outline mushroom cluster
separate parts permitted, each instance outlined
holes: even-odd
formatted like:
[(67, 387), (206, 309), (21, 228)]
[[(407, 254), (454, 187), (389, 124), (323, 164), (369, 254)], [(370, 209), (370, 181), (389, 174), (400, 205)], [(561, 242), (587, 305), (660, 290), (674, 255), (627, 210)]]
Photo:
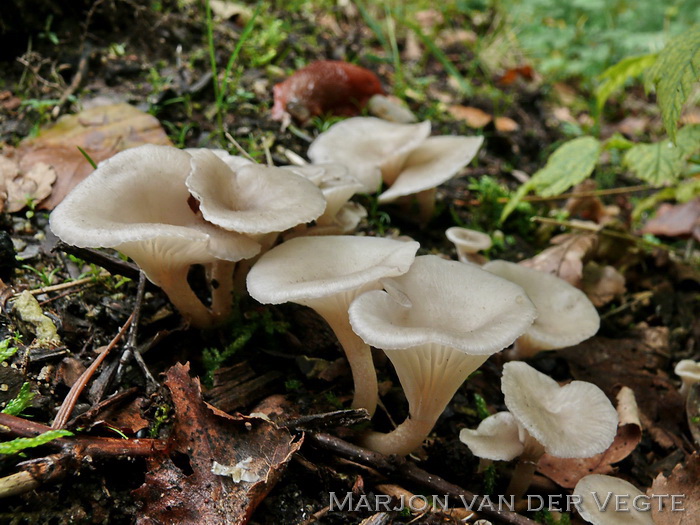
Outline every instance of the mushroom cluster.
[(460, 440), (468, 446), (474, 455), (486, 459), (507, 461), (519, 457), (519, 461), (507, 492), (518, 498), (526, 491), (541, 456), (546, 452), (552, 456), (564, 458), (586, 458), (605, 451), (612, 443), (617, 432), (618, 414), (603, 391), (595, 385), (582, 381), (574, 381), (562, 387), (556, 381), (523, 362), (511, 362), (504, 365), (501, 386), (508, 411), (495, 414), (483, 420), (476, 430), (464, 429), (460, 432)]
[[(144, 146), (121, 152), (102, 164), (53, 211), (50, 225), (57, 237), (78, 247), (110, 247), (134, 259), (150, 280), (162, 288), (180, 312), (194, 327), (214, 327), (230, 313), (234, 288), (245, 283), (250, 296), (262, 303), (294, 302), (312, 308), (325, 319), (335, 333), (351, 367), (355, 388), (353, 406), (374, 413), (378, 400), (377, 378), (370, 346), (383, 350), (393, 365), (408, 402), (409, 416), (390, 433), (368, 432), (361, 439), (365, 446), (387, 454), (407, 454), (419, 447), (458, 388), (488, 357), (516, 341), (550, 348), (574, 343), (572, 339), (553, 343), (544, 332), (552, 327), (546, 309), (554, 308), (578, 317), (585, 339), (597, 330), (597, 322), (582, 322), (583, 310), (571, 292), (547, 299), (528, 278), (518, 279), (507, 263), (493, 262), (484, 266), (448, 261), (433, 255), (417, 256), (418, 242), (339, 234), (353, 233), (363, 214), (350, 199), (358, 192), (374, 192), (384, 183), (388, 188), (378, 198), (381, 203), (415, 195), (425, 218), (431, 213), (435, 187), (461, 171), (477, 153), (483, 137), (430, 137), (430, 123), (402, 124), (360, 117), (342, 121), (318, 136), (308, 151), (313, 164), (297, 167), (267, 167), (220, 150)], [(571, 452), (542, 441), (537, 425), (518, 413), (516, 397), (531, 398), (528, 384), (518, 380), (520, 369), (506, 368), (503, 383), (510, 415), (499, 415), (484, 426), (505, 423), (512, 438), (506, 456), (529, 449)], [(191, 265), (203, 265), (210, 284), (210, 300), (202, 300), (187, 283)], [(489, 238), (459, 231), (455, 242), (474, 238), (483, 244), (464, 251), (486, 249)], [(582, 436), (561, 433), (574, 443)], [(545, 379), (533, 378), (533, 383), (550, 385)], [(608, 428), (600, 434), (607, 440)]]

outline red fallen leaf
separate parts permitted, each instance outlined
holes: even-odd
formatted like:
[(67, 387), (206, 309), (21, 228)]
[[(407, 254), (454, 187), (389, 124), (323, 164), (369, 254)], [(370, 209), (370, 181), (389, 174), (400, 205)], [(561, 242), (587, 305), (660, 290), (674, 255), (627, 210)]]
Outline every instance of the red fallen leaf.
[(616, 435), (612, 444), (606, 451), (589, 458), (560, 458), (545, 454), (538, 463), (538, 471), (551, 479), (561, 486), (567, 488), (574, 488), (580, 479), (590, 474), (608, 474), (613, 472), (612, 464), (622, 461), (635, 449), (641, 440), (642, 434), (642, 429), (638, 414), (638, 410), (633, 391), (627, 387), (623, 387), (617, 395), (617, 409), (620, 419)]
[(532, 67), (528, 65), (518, 67), (509, 69), (497, 80), (497, 83), (503, 86), (511, 85), (519, 78), (529, 81), (533, 80), (534, 76), (534, 71)]
[[(656, 495), (670, 495), (665, 498), (651, 498), (652, 507), (651, 512), (653, 521), (657, 525), (688, 525), (695, 524), (700, 514), (700, 457), (696, 451), (691, 456), (686, 458), (685, 461), (675, 466), (668, 478), (662, 473), (657, 476), (647, 493), (650, 497)], [(671, 495), (676, 495), (676, 509), (672, 509)], [(659, 507), (659, 499), (664, 505), (660, 511)]]
[(301, 447), (301, 440), (297, 440), (285, 429), (279, 428), (269, 421), (259, 417), (231, 416), (202, 401), (200, 382), (189, 377), (189, 365), (178, 365), (168, 370), (165, 384), (170, 391), (175, 411), (175, 424), (172, 432), (170, 455), (148, 457), (148, 471), (144, 484), (133, 492), (143, 505), (136, 524), (183, 523), (205, 525), (246, 523), (256, 507), (276, 483), (289, 459)]
[(273, 88), (274, 102), (271, 115), (274, 120), (283, 121), (291, 116), (303, 123), (312, 117), (327, 113), (345, 116), (357, 115), (372, 95), (385, 93), (378, 78), (374, 73), (362, 67), (341, 61), (316, 61), (301, 69), (281, 83), (276, 84)]
[(77, 148), (78, 145), (97, 163), (110, 157), (120, 151), (146, 143), (167, 145), (171, 144), (165, 132), (156, 118), (128, 104), (122, 103), (112, 105), (95, 107), (73, 115), (66, 115), (36, 137), (22, 141), (16, 152), (20, 169), (23, 173), (29, 173), (36, 164), (43, 163), (52, 167), (56, 173), (56, 179), (49, 197), (39, 203), (39, 208), (52, 210), (75, 185), (94, 170)]

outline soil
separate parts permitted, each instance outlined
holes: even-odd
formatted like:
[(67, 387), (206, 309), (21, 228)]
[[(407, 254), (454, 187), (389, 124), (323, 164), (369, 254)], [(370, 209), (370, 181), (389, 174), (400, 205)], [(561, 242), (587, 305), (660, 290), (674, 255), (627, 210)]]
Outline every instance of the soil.
[[(190, 362), (192, 376), (204, 378), (204, 399), (227, 412), (251, 413), (272, 396), (285, 396), (286, 419), (347, 408), (352, 397), (352, 382), (332, 332), (314, 312), (292, 305), (265, 308), (244, 297), (237, 306), (238, 316), (231, 324), (210, 332), (186, 329), (160, 289), (147, 283), (142, 301), (137, 299), (138, 279), (123, 268), (130, 281), (102, 277), (74, 288), (36, 295), (43, 309), (58, 328), (62, 343), (57, 346), (32, 346), (33, 335), (10, 310), (12, 293), (78, 278), (94, 260), (89, 252), (78, 252), (82, 262), (60, 250), (48, 228), (47, 210), (2, 215), (0, 250), (3, 314), (0, 318), (0, 341), (22, 333), (19, 352), (0, 369), (0, 407), (16, 396), (25, 381), (37, 395), (21, 417), (49, 425), (77, 377), (95, 360), (98, 350), (109, 343), (137, 306), (141, 311), (136, 342), (146, 347), (143, 357), (157, 384), (150, 383), (132, 359), (115, 376), (123, 346), (107, 358), (76, 406), (67, 427), (85, 436), (168, 438), (174, 425), (173, 416), (162, 418), (162, 408), (173, 404), (162, 374), (178, 363)], [(217, 147), (226, 142), (217, 132), (215, 100), (202, 6), (171, 1), (157, 2), (159, 10), (126, 0), (83, 1), (62, 5), (48, 0), (10, 1), (0, 23), (0, 143), (10, 148), (56, 118), (51, 111), (71, 87), (82, 58), (86, 63), (79, 83), (57, 113), (72, 113), (94, 100), (126, 101), (157, 116), (174, 142), (180, 147)], [(615, 473), (646, 491), (660, 472), (668, 472), (695, 448), (672, 371), (676, 361), (699, 356), (698, 271), (662, 250), (640, 250), (638, 244), (624, 242), (612, 249), (602, 246), (590, 257), (625, 270), (626, 293), (600, 309), (604, 321), (595, 342), (607, 352), (623, 343), (643, 348), (648, 360), (633, 366), (636, 384), (622, 374), (574, 359), (587, 343), (569, 352), (541, 354), (530, 363), (560, 381), (587, 378), (613, 396), (623, 381), (638, 392), (654, 384), (659, 397), (640, 400), (649, 416), (639, 446), (615, 467)], [(308, 142), (299, 135), (315, 136), (331, 118), (285, 129), (269, 118), (273, 85), (303, 64), (321, 58), (346, 59), (375, 70), (388, 89), (396, 76), (379, 43), (356, 10), (338, 8), (327, 13), (287, 12), (279, 1), (268, 12), (288, 23), (273, 61), (241, 71), (236, 90), (239, 95), (225, 116), (224, 126), (254, 157), (262, 159), (266, 140), (275, 164), (287, 164), (285, 148), (305, 158)], [(525, 82), (503, 87), (504, 112), (521, 126), (515, 133), (502, 133), (491, 124), (479, 131), (486, 136), (484, 148), (466, 173), (439, 188), (437, 215), (425, 226), (398, 208), (389, 207), (388, 233), (409, 235), (421, 243), (421, 251), (457, 258), (443, 231), (457, 221), (490, 231), (500, 211), (499, 194), (489, 201), (473, 184), (484, 175), (514, 189), (513, 169), (534, 173), (563, 134), (551, 115), (550, 86)], [(133, 523), (143, 505), (132, 493), (146, 482), (147, 459), (86, 457), (34, 490), (3, 499), (0, 523)], [(311, 524), (313, 515), (328, 507), (330, 492), (379, 495), (378, 483), (392, 483), (419, 495), (427, 489), (305, 443), (252, 516), (251, 524)], [(423, 469), (477, 494), (502, 494), (513, 465), (502, 464), (486, 471), (458, 439), (459, 429), (476, 427), (481, 419), (476, 400), (479, 395), (491, 413), (504, 409), (499, 379), (504, 357), (496, 354), (461, 388), (441, 417), (425, 446), (411, 460)], [(434, 134), (475, 134), (473, 129), (422, 101), (441, 93), (452, 104), (475, 106), (491, 113), (501, 103), (481, 94), (471, 98), (458, 94), (439, 61), (430, 55), (421, 60), (422, 73), (433, 81), (422, 97), (408, 98), (409, 107), (421, 118), (431, 118)], [(542, 251), (560, 228), (539, 228), (518, 211), (502, 230), (512, 241), (490, 255), (511, 260), (525, 259)], [(406, 417), (405, 399), (389, 362), (379, 352), (375, 355), (386, 411), (380, 410), (372, 425), (381, 430)], [(437, 512), (418, 516), (394, 512), (385, 517), (366, 511), (321, 513), (316, 523), (458, 523), (457, 519)], [(222, 69), (244, 28), (242, 15), (214, 24), (215, 57)], [(223, 349), (241, 334), (246, 323), (256, 326), (249, 341), (212, 376), (202, 353), (207, 348)], [(56, 452), (49, 445), (0, 459), (0, 476), (10, 475), (24, 462)], [(443, 49), (448, 57), (463, 60), (471, 52), (459, 41)], [(563, 491), (541, 475), (533, 487), (539, 493)], [(368, 235), (380, 234), (378, 216), (372, 217), (360, 227)], [(629, 196), (607, 198), (606, 203), (629, 209)], [(540, 216), (563, 204), (556, 201), (535, 205)], [(286, 329), (265, 333), (264, 323), (285, 323)], [(326, 429), (352, 441), (353, 429)], [(334, 372), (318, 376), (314, 362)], [(675, 416), (661, 417), (670, 406), (680, 410)], [(120, 394), (113, 407), (99, 404)], [(453, 25), (473, 23), (466, 14)], [(334, 23), (317, 23), (331, 12)], [(497, 80), (483, 74), (475, 83)], [(468, 73), (468, 63), (459, 62), (463, 74)], [(199, 281), (195, 270), (191, 276), (194, 287)]]

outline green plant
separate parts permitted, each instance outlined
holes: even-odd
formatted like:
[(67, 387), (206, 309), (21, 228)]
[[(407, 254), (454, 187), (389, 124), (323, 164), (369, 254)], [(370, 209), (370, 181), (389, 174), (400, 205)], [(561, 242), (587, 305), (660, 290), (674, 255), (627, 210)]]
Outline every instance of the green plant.
[(64, 437), (73, 436), (72, 432), (65, 430), (51, 430), (31, 438), (19, 438), (9, 441), (0, 443), (0, 454), (10, 455), (19, 453), (29, 448), (34, 448), (45, 444), (56, 439)]
[(35, 395), (31, 390), (29, 382), (25, 382), (21, 387), (19, 392), (16, 397), (8, 402), (6, 406), (2, 411), (2, 413), (16, 416), (22, 413), (30, 404)]
[(58, 267), (48, 270), (45, 268), (36, 268), (30, 265), (21, 265), (21, 268), (25, 269), (33, 273), (38, 276), (43, 285), (48, 286), (53, 284), (55, 275), (61, 269)]
[(166, 424), (169, 418), (171, 408), (170, 405), (162, 404), (157, 407), (155, 412), (153, 424), (149, 430), (149, 436), (152, 438), (157, 438), (163, 425)]
[(9, 346), (16, 342), (12, 338), (8, 338), (0, 341), (0, 363), (4, 362), (15, 354), (19, 349), (15, 346)]

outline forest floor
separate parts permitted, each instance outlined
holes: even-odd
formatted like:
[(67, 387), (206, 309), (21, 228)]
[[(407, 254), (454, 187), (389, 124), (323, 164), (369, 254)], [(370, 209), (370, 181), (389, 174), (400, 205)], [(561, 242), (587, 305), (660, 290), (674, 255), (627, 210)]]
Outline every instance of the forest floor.
[[(492, 37), (495, 12), (453, 13), (453, 20), (427, 8), (417, 19), (432, 45), (399, 27), (394, 40), (372, 26), (381, 16), (341, 1), (332, 7), (278, 3), (254, 14), (254, 6), (216, 5), (209, 25), (201, 5), (104, 1), (59, 8), (51, 17), (25, 10), (20, 27), (1, 26), (0, 143), (3, 159), (15, 159), (25, 175), (30, 171), (21, 161), (42, 148), (65, 181), (91, 170), (65, 135), (36, 145), (59, 116), (97, 110), (99, 125), (86, 124), (78, 140), (97, 162), (118, 151), (108, 124), (129, 128), (147, 114), (158, 120), (134, 131), (129, 140), (238, 151), (222, 130), (256, 160), (285, 166), (296, 155), (305, 159), (310, 141), (340, 118), (326, 115), (286, 127), (271, 119), (272, 87), (305, 64), (320, 59), (345, 59), (376, 72), (388, 93), (397, 94), (420, 120), (431, 120), (434, 135), (484, 135), (485, 143), (472, 164), (438, 189), (436, 213), (428, 223), (364, 194), (355, 198), (369, 210), (359, 229), (363, 235), (407, 235), (421, 242), (420, 252), (456, 259), (455, 249), (443, 232), (452, 225), (470, 226), (497, 239), (488, 259), (529, 260), (581, 286), (598, 307), (602, 325), (596, 336), (572, 348), (540, 354), (527, 362), (558, 381), (583, 380), (597, 384), (613, 401), (624, 385), (636, 394), (637, 419), (621, 427), (612, 452), (591, 462), (544, 460), (528, 494), (568, 495), (576, 480), (590, 472), (616, 475), (644, 491), (663, 490), (687, 494), (686, 507), (697, 505), (700, 389), (693, 389), (687, 402), (678, 392), (680, 381), (673, 371), (678, 361), (700, 357), (700, 274), (694, 237), (643, 235), (631, 212), (640, 199), (654, 193), (622, 169), (602, 168), (578, 196), (553, 199), (526, 198), (502, 225), (498, 221), (504, 206), (526, 174), (534, 174), (571, 131), (593, 127), (580, 84), (547, 81), (516, 52), (489, 67), (473, 53), (474, 40)], [(494, 512), (377, 510), (375, 496), (474, 494), (497, 499), (507, 486), (513, 463), (480, 464), (458, 437), (462, 428), (475, 428), (485, 416), (504, 409), (499, 379), (506, 356), (496, 353), (456, 394), (422, 448), (405, 460), (382, 458), (349, 445), (369, 423), (349, 408), (353, 381), (332, 332), (314, 312), (296, 305), (262, 306), (246, 296), (238, 300), (233, 321), (211, 332), (187, 328), (162, 291), (147, 282), (140, 291), (138, 268), (106, 249), (106, 261), (93, 251), (61, 246), (48, 228), (49, 211), (65, 194), (60, 182), (38, 177), (29, 196), (10, 190), (1, 221), (0, 409), (21, 395), (23, 383), (33, 394), (17, 418), (0, 420), (3, 442), (47, 431), (59, 413), (71, 435), (17, 454), (0, 455), (1, 492), (19, 471), (32, 473), (32, 483), (1, 502), (0, 523), (233, 523), (248, 517), (257, 524), (461, 523), (483, 518), (495, 523), (583, 523), (576, 512)], [(600, 136), (657, 139), (663, 132), (658, 111), (641, 89), (633, 88), (611, 102)], [(209, 466), (245, 456), (269, 464), (269, 479), (250, 488), (239, 483), (225, 495), (211, 488), (217, 478)], [(389, 360), (375, 352), (383, 403), (372, 425), (385, 430), (406, 416), (405, 400)], [(353, 511), (332, 509), (331, 492), (343, 497), (349, 492), (370, 497), (368, 506)], [(23, 290), (30, 290), (46, 316), (31, 322), (14, 304)], [(123, 107), (101, 113), (100, 106), (126, 102), (140, 111), (121, 124)], [(72, 405), (65, 400), (81, 376), (90, 382)], [(50, 343), (36, 334), (46, 319), (58, 330)], [(241, 38), (247, 38), (224, 81), (226, 65)], [(103, 351), (102, 366), (86, 373)], [(445, 70), (445, 60), (457, 67), (457, 76)], [(614, 268), (614, 277), (600, 277), (605, 267)], [(251, 35), (243, 28), (256, 15)]]

